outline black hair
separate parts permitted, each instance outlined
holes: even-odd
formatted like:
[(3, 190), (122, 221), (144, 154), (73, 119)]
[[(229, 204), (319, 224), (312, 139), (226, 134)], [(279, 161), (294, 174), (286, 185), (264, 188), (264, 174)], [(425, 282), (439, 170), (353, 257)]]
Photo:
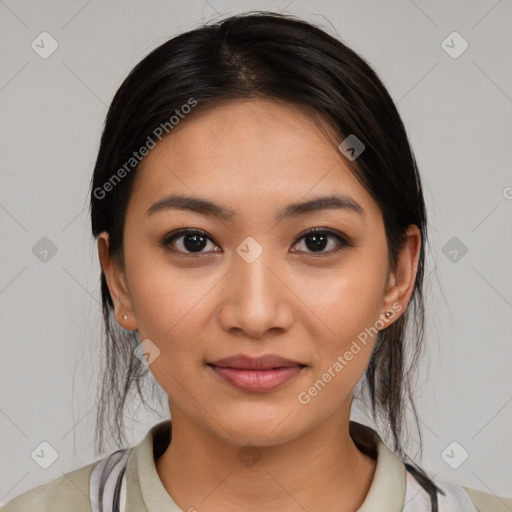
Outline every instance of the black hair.
[[(364, 150), (355, 161), (340, 153), (356, 177), (379, 205), (384, 219), (390, 269), (395, 270), (408, 225), (417, 225), (421, 234), (421, 247), (413, 293), (404, 313), (387, 327), (379, 331), (369, 363), (362, 380), (364, 393), (369, 397), (373, 418), (388, 425), (396, 452), (404, 461), (407, 457), (403, 447), (403, 429), (406, 409), (410, 403), (415, 418), (421, 446), (421, 434), (412, 394), (411, 380), (423, 348), (424, 328), (424, 295), (423, 290), (427, 221), (421, 181), (404, 126), (393, 100), (369, 63), (340, 40), (319, 27), (293, 16), (261, 11), (254, 11), (207, 24), (173, 37), (152, 51), (134, 67), (117, 91), (108, 111), (91, 183), (90, 208), (92, 231), (95, 238), (104, 231), (109, 233), (109, 252), (114, 261), (123, 269), (123, 230), (126, 211), (140, 159), (137, 151), (151, 142), (158, 143), (164, 130), (167, 135), (177, 123), (187, 122), (186, 116), (236, 98), (265, 98), (301, 106), (326, 121), (337, 137), (338, 144), (353, 133), (364, 145)], [(148, 372), (134, 352), (141, 342), (137, 331), (124, 331), (113, 318), (114, 308), (105, 277), (101, 271), (101, 289), (105, 336), (105, 365), (97, 415), (97, 450), (102, 451), (106, 430), (121, 446), (125, 441), (123, 414), (129, 392), (135, 387), (144, 403), (141, 384)], [(437, 511), (437, 486), (417, 467), (420, 483), (431, 496), (433, 511)], [(412, 328), (411, 336), (405, 336), (407, 326)]]

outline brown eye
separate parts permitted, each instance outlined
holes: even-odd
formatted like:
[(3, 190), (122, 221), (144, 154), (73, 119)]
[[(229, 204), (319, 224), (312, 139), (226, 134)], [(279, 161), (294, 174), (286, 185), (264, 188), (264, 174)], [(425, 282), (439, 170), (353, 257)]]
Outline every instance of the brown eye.
[[(222, 252), (218, 245), (203, 231), (195, 229), (187, 228), (175, 231), (165, 236), (160, 244), (165, 248), (176, 253), (186, 255), (197, 255), (206, 254), (212, 252)], [(335, 253), (353, 245), (347, 238), (336, 232), (330, 229), (314, 228), (305, 233), (295, 242), (294, 248), (303, 240), (304, 249), (295, 249), (291, 251), (295, 253), (300, 252), (309, 253), (315, 255), (327, 255)]]
[(346, 240), (343, 236), (331, 230), (315, 228), (302, 235), (299, 240), (300, 241), (304, 240), (304, 245), (307, 250), (300, 250), (297, 252), (307, 252), (325, 254), (329, 254), (337, 252), (344, 249), (346, 247), (352, 247), (351, 243)]
[[(171, 246), (170, 250), (184, 254), (193, 254), (195, 253), (200, 254), (209, 250), (203, 250), (208, 247), (208, 242), (212, 242), (213, 247), (217, 247), (209, 237), (203, 232), (199, 230), (187, 229), (182, 229), (166, 235), (162, 241), (162, 245), (167, 248)], [(219, 251), (214, 249), (214, 253)]]

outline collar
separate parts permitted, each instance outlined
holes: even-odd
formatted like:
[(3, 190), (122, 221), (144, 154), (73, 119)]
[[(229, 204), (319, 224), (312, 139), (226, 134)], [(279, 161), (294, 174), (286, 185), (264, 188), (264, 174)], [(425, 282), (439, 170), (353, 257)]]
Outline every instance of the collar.
[[(127, 510), (138, 510), (148, 512), (182, 512), (165, 489), (156, 471), (155, 460), (166, 448), (171, 441), (172, 431), (171, 419), (167, 419), (153, 426), (139, 444), (133, 447), (128, 460), (126, 472), (127, 476)], [(357, 512), (401, 512), (404, 505), (406, 482), (406, 469), (402, 462), (384, 443), (376, 431), (367, 426), (350, 420), (349, 431), (356, 444), (363, 452), (377, 457), (377, 464), (372, 484), (364, 502)]]

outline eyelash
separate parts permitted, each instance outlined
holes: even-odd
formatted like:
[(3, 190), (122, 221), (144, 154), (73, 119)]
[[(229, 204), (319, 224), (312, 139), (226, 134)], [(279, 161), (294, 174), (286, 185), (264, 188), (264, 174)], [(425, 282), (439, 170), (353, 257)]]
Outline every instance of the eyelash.
[[(325, 228), (313, 228), (300, 235), (294, 243), (294, 246), (303, 239), (315, 235), (322, 234), (337, 239), (341, 246), (335, 250), (315, 252), (313, 251), (297, 251), (311, 254), (314, 257), (322, 257), (336, 253), (348, 248), (354, 247), (354, 245), (348, 238), (333, 230)], [(194, 253), (192, 252), (182, 252), (169, 248), (170, 243), (183, 236), (193, 234), (200, 235), (209, 240), (218, 246), (204, 231), (198, 229), (184, 228), (172, 232), (164, 236), (161, 243), (162, 247), (174, 253), (186, 256), (196, 257), (207, 253), (201, 252)]]

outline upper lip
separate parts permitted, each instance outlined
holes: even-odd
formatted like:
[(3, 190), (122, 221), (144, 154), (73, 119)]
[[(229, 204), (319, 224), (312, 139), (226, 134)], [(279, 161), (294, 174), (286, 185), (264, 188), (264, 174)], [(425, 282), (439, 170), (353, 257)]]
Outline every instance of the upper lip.
[(242, 354), (238, 354), (233, 356), (227, 357), (207, 364), (219, 367), (226, 367), (238, 369), (268, 369), (295, 366), (305, 366), (307, 365), (272, 354), (258, 357), (252, 357)]

